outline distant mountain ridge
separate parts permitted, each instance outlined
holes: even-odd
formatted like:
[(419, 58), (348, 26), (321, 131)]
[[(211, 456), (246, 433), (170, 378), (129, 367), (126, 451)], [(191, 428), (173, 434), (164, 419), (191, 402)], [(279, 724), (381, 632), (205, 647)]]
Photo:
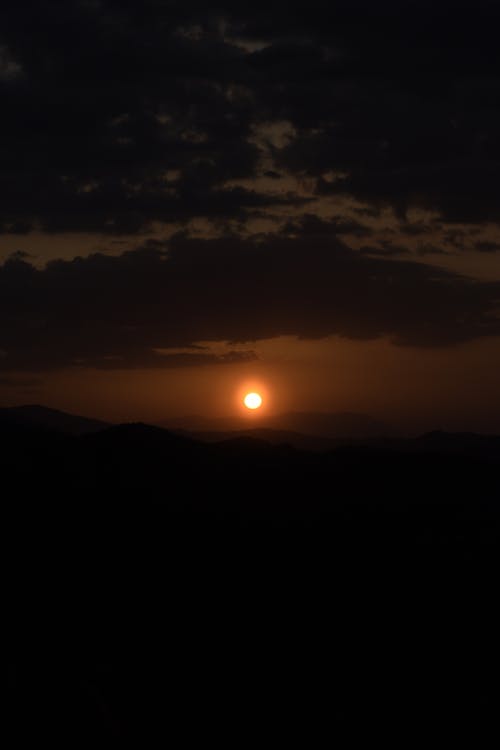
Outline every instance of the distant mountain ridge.
[(39, 405), (25, 405), (17, 407), (8, 407), (0, 408), (0, 428), (26, 428), (55, 431), (70, 435), (82, 435), (97, 432), (108, 428), (110, 424), (103, 421), (71, 414), (58, 410)]
[(276, 446), (288, 445), (300, 451), (329, 452), (339, 450), (364, 453), (431, 454), (446, 455), (459, 455), (485, 458), (500, 461), (500, 436), (469, 433), (452, 433), (437, 431), (410, 438), (331, 438), (262, 428), (237, 431), (204, 432), (177, 431), (177, 434), (210, 444), (228, 443), (232, 441), (260, 441)]
[(233, 431), (243, 433), (250, 431), (259, 432), (264, 430), (333, 439), (362, 439), (388, 437), (396, 437), (396, 431), (391, 425), (365, 414), (346, 412), (327, 413), (305, 412), (290, 412), (281, 414), (261, 417), (256, 415), (247, 417), (211, 418), (195, 416), (158, 421), (158, 425), (167, 429), (180, 430), (191, 433), (212, 433)]
[[(276, 416), (257, 422), (239, 419), (226, 419), (214, 420), (202, 417), (151, 424), (136, 423), (112, 424), (99, 420), (71, 414), (39, 405), (0, 408), (0, 429), (4, 436), (16, 431), (46, 431), (74, 437), (96, 437), (100, 443), (115, 446), (143, 442), (172, 449), (192, 450), (197, 445), (215, 444), (242, 449), (245, 445), (270, 449), (287, 446), (299, 451), (328, 452), (340, 450), (364, 453), (378, 453), (460, 455), (500, 461), (500, 436), (471, 433), (453, 433), (436, 430), (416, 437), (406, 438), (391, 434), (391, 427), (385, 434), (378, 431), (384, 424), (364, 415), (295, 413)], [(278, 427), (279, 423), (300, 424), (305, 428), (301, 431)], [(334, 435), (334, 428), (344, 429), (344, 434)], [(179, 422), (189, 426), (190, 421), (194, 429), (181, 428)], [(341, 425), (350, 426), (350, 435)], [(213, 429), (195, 429), (196, 425)], [(374, 431), (370, 436), (368, 427)], [(278, 425), (272, 428), (269, 423)], [(361, 431), (356, 433), (355, 426)]]

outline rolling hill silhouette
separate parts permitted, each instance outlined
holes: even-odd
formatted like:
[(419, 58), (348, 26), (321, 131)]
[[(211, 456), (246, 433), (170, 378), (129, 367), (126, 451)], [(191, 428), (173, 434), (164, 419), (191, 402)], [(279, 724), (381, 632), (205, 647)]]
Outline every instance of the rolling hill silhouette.
[(325, 413), (291, 412), (277, 415), (263, 416), (253, 414), (246, 417), (217, 418), (215, 419), (197, 416), (191, 416), (160, 421), (158, 425), (169, 429), (182, 430), (196, 434), (211, 433), (245, 432), (251, 430), (271, 430), (279, 432), (285, 432), (332, 439), (363, 439), (396, 435), (393, 427), (381, 421), (364, 414), (348, 413)]
[(265, 731), (266, 718), (284, 734), (316, 744), (326, 732), (338, 737), (391, 730), (400, 738), (417, 725), (425, 736), (458, 721), (461, 734), (484, 727), (499, 696), (494, 664), (497, 639), (496, 596), (500, 534), (500, 458), (498, 437), (433, 433), (414, 440), (374, 440), (323, 451), (301, 450), (291, 445), (240, 434), (211, 444), (149, 425), (126, 424), (79, 432), (60, 417), (60, 431), (37, 422), (2, 424), (0, 462), (8, 594), (6, 598), (13, 722), (40, 735), (54, 731), (70, 744), (120, 741), (138, 745), (170, 740), (179, 733), (193, 741), (210, 733), (255, 740)]
[(98, 420), (69, 414), (64, 412), (39, 405), (24, 405), (26, 406), (0, 408), (0, 428), (6, 429), (20, 427), (58, 431), (67, 434), (80, 435), (98, 431), (108, 427), (108, 423)]

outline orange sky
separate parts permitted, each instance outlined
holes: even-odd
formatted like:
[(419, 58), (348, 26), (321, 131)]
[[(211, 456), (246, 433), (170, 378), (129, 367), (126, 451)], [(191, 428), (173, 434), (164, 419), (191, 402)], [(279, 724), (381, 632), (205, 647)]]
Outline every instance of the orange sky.
[(205, 9), (198, 3), (97, 3), (30, 4), (30, 12), (7, 0), (1, 5), (0, 66), (2, 173), (0, 177), (0, 405), (37, 403), (104, 419), (157, 421), (187, 415), (227, 416), (240, 413), (243, 391), (256, 388), (265, 396), (261, 415), (297, 410), (364, 412), (410, 430), (441, 428), (500, 431), (500, 138), (498, 8), (491, 2), (467, 10), (454, 2), (451, 15), (434, 4), (395, 7), (394, 2), (323, 3), (291, 9), (280, 1), (250, 8), (237, 2)]
[[(52, 407), (113, 421), (143, 420), (154, 421), (196, 414), (214, 417), (244, 414), (241, 399), (247, 390), (259, 390), (265, 399), (260, 415), (290, 411), (350, 411), (367, 413), (409, 431), (439, 428), (446, 429), (496, 431), (500, 430), (500, 390), (497, 385), (500, 368), (500, 341), (490, 338), (439, 350), (395, 347), (386, 341), (355, 342), (333, 337), (326, 340), (310, 342), (287, 338), (261, 342), (255, 347), (261, 359), (258, 363), (181, 368), (107, 371), (75, 368), (41, 376), (41, 383), (17, 388), (0, 386), (0, 397), (4, 405), (39, 402)], [(250, 415), (255, 423), (258, 415)]]

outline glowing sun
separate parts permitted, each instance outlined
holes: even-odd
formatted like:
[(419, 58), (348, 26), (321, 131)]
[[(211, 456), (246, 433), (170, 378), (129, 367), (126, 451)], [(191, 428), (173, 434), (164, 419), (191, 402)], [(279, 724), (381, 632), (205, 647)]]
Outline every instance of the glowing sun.
[(246, 394), (243, 400), (244, 405), (251, 410), (255, 410), (261, 407), (262, 403), (262, 398), (260, 394), (255, 392), (251, 392)]

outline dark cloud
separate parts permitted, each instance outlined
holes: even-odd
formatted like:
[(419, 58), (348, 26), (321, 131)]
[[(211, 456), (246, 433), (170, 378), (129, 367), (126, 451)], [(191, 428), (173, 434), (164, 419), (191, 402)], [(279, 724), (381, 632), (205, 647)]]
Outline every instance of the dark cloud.
[[(196, 39), (181, 35), (169, 8), (150, 3), (142, 12), (131, 6), (103, 2), (91, 7), (70, 1), (63, 7), (58, 3), (7, 13), (2, 31), (22, 61), (24, 74), (15, 87), (10, 80), (2, 90), (3, 111), (0, 148), (3, 166), (0, 187), (4, 228), (40, 226), (47, 231), (94, 231), (133, 234), (154, 221), (183, 221), (199, 214), (214, 217), (237, 214), (247, 207), (262, 206), (262, 199), (253, 191), (224, 189), (225, 182), (254, 176), (259, 150), (249, 142), (253, 101), (229, 89), (233, 69), (242, 65), (243, 52), (216, 37)], [(272, 197), (266, 197), (265, 205), (273, 204)]]
[[(448, 222), (479, 222), (500, 219), (499, 169), (500, 159), (500, 104), (497, 94), (500, 82), (500, 52), (494, 39), (500, 18), (498, 3), (404, 3), (332, 2), (306, 10), (300, 5), (285, 17), (280, 33), (290, 35), (280, 58), (278, 32), (274, 46), (255, 54), (271, 68), (261, 95), (269, 107), (280, 107), (279, 115), (297, 126), (297, 137), (275, 155), (279, 166), (317, 178), (319, 195), (347, 194), (373, 205), (390, 205), (402, 216), (415, 205), (438, 212)], [(261, 18), (248, 23), (254, 34), (273, 34), (269, 24)], [(291, 45), (295, 44), (295, 67), (282, 66), (281, 60), (292, 58)], [(338, 174), (332, 182), (323, 177), (328, 169)], [(302, 42), (307, 38), (315, 42), (314, 51)]]
[(378, 245), (363, 245), (360, 249), (360, 253), (363, 255), (384, 257), (388, 258), (408, 255), (409, 251), (407, 248), (399, 245), (395, 245), (388, 241), (383, 241)]
[(335, 216), (328, 219), (323, 219), (313, 214), (305, 214), (297, 218), (288, 221), (282, 229), (282, 233), (291, 236), (299, 235), (303, 238), (307, 237), (314, 238), (328, 238), (334, 235), (350, 235), (358, 237), (366, 237), (373, 233), (371, 229), (363, 225), (356, 220), (344, 218), (340, 216)]
[[(156, 221), (185, 222), (194, 217), (243, 220), (248, 214), (280, 204), (296, 205), (300, 198), (234, 186), (234, 180), (251, 180), (262, 172), (273, 179), (287, 171), (316, 181), (318, 196), (343, 194), (361, 200), (373, 214), (382, 206), (392, 206), (402, 218), (414, 206), (434, 210), (447, 222), (500, 221), (500, 48), (497, 41), (500, 9), (496, 2), (408, 2), (359, 0), (298, 3), (273, 1), (251, 5), (223, 2), (210, 7), (200, 2), (80, 0), (17, 3), (5, 0), (0, 9), (0, 93), (3, 99), (0, 126), (0, 231), (22, 233), (36, 226), (50, 232), (87, 231), (126, 234), (139, 233)], [(294, 130), (287, 143), (270, 143), (269, 153), (275, 163), (263, 165), (255, 134), (261, 125), (286, 120)]]
[[(306, 233), (290, 238), (281, 233), (257, 236), (246, 240), (234, 238), (202, 240), (178, 233), (165, 249), (158, 243), (115, 257), (100, 254), (74, 260), (50, 262), (45, 269), (37, 269), (22, 259), (10, 259), (0, 267), (0, 369), (5, 371), (40, 370), (79, 365), (106, 367), (161, 366), (243, 361), (254, 356), (239, 344), (281, 335), (317, 338), (335, 334), (354, 339), (371, 339), (385, 335), (398, 345), (444, 346), (488, 335), (500, 335), (500, 284), (473, 281), (422, 263), (371, 257), (352, 251), (334, 235)], [(226, 356), (190, 347), (204, 341), (233, 342)]]
[(476, 249), (484, 253), (491, 253), (500, 252), (500, 243), (496, 242), (488, 241), (481, 241), (476, 243)]
[[(99, 352), (95, 354), (87, 349), (87, 356), (74, 358), (69, 364), (73, 366), (106, 370), (148, 368), (159, 368), (166, 369), (184, 367), (200, 367), (212, 365), (223, 365), (240, 364), (250, 362), (255, 362), (258, 358), (255, 352), (247, 349), (241, 350), (231, 349), (223, 353), (216, 353), (208, 351), (183, 351), (170, 353), (168, 349), (161, 350), (149, 349), (141, 345), (133, 344), (128, 348), (123, 348), (120, 354), (104, 355)], [(111, 350), (114, 350), (114, 345), (111, 345)]]
[(439, 224), (430, 224), (423, 222), (402, 222), (398, 228), (398, 231), (405, 235), (417, 237), (425, 234), (434, 233), (441, 228)]
[(446, 254), (445, 250), (441, 247), (431, 243), (425, 242), (421, 242), (417, 244), (416, 253), (421, 256), (430, 255), (444, 255)]
[(455, 248), (459, 250), (464, 250), (468, 245), (469, 233), (466, 232), (460, 229), (452, 229), (444, 232), (443, 239)]

